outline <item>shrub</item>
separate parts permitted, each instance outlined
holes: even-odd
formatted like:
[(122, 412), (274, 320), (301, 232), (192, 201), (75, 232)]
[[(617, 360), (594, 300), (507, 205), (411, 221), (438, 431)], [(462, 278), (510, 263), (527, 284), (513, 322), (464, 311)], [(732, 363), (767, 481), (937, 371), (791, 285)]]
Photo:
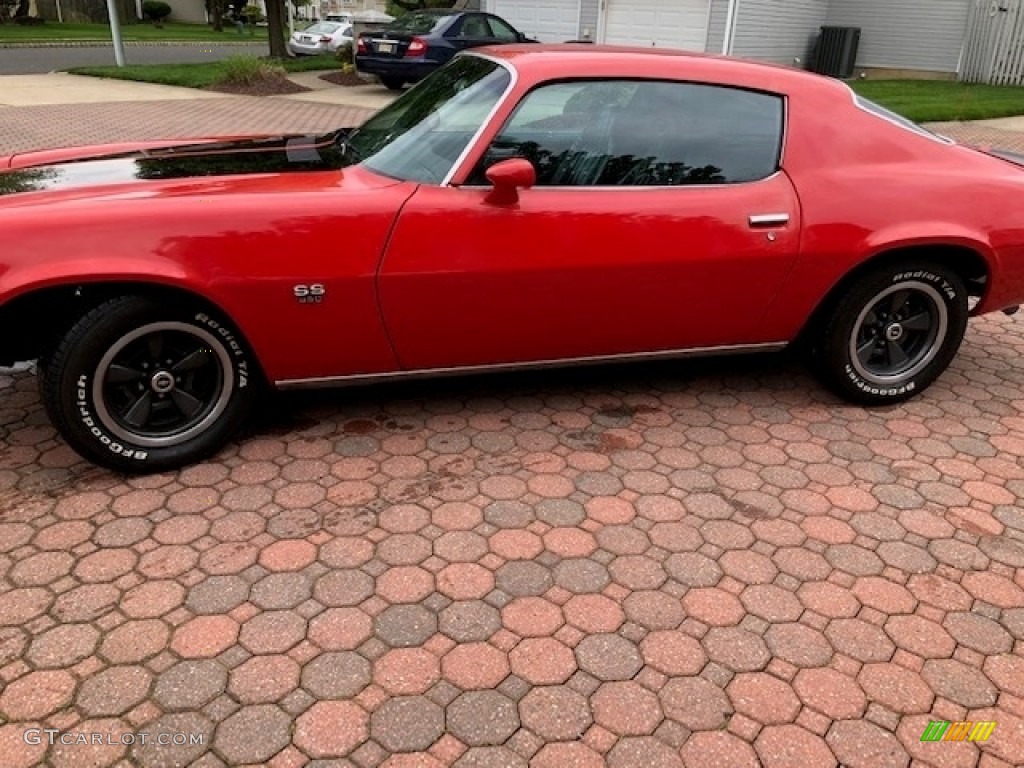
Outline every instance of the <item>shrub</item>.
[(156, 23), (161, 22), (171, 14), (172, 10), (171, 6), (162, 0), (144, 0), (142, 7), (143, 17)]
[(251, 4), (246, 6), (241, 10), (241, 14), (246, 23), (252, 25), (264, 21), (264, 18), (262, 10), (259, 5)]
[(22, 26), (39, 26), (45, 24), (45, 19), (40, 17), (26, 16), (14, 17), (15, 23)]
[(347, 66), (354, 66), (354, 47), (352, 43), (346, 43), (340, 46), (339, 46), (336, 52), (336, 58), (341, 64), (343, 69)]
[(220, 82), (243, 85), (250, 85), (269, 78), (277, 79), (285, 76), (285, 70), (281, 67), (251, 56), (235, 55), (225, 60), (225, 74)]

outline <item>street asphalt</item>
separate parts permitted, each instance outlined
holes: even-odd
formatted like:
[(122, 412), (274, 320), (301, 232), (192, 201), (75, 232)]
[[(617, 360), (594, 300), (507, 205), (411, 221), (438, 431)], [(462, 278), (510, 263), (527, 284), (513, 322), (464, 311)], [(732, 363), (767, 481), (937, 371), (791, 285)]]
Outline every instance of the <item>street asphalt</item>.
[[(69, 69), (74, 67), (111, 65), (115, 63), (112, 44), (98, 45), (78, 45), (63, 47), (0, 47), (0, 75), (27, 74), (36, 74)], [(267, 55), (267, 43), (263, 42), (234, 45), (197, 44), (191, 43), (181, 44), (141, 45), (125, 44), (126, 63), (133, 65), (201, 62), (221, 60), (232, 55)]]

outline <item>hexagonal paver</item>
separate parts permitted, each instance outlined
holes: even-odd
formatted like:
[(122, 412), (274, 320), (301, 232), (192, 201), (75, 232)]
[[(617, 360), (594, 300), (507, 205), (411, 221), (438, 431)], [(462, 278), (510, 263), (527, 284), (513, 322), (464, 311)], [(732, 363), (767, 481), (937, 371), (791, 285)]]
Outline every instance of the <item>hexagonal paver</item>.
[(794, 720), (800, 709), (800, 702), (790, 686), (768, 673), (740, 673), (728, 685), (726, 692), (735, 710), (763, 724), (769, 725), (786, 723)]
[(516, 704), (497, 691), (473, 691), (462, 694), (449, 705), (446, 712), (447, 730), (463, 742), (471, 746), (496, 746), (505, 742), (519, 727), (519, 718)]
[(896, 736), (871, 722), (850, 720), (834, 723), (826, 735), (826, 741), (842, 764), (854, 768), (904, 768), (910, 763), (910, 757)]
[(833, 719), (848, 719), (860, 717), (867, 707), (867, 699), (863, 691), (855, 680), (833, 669), (828, 668), (802, 669), (794, 679), (793, 688), (805, 705)]
[(834, 768), (837, 764), (836, 759), (826, 742), (820, 737), (797, 725), (787, 724), (769, 726), (763, 729), (757, 737), (754, 746), (764, 768)]
[(291, 741), (291, 716), (275, 706), (269, 705), (257, 705), (243, 708), (219, 724), (214, 735), (214, 745), (220, 754), (232, 764), (264, 762), (268, 760), (282, 750)]
[(161, 673), (157, 678), (153, 691), (153, 697), (160, 706), (169, 711), (179, 710), (183, 711), (200, 709), (221, 693), (226, 686), (228, 674), (223, 665), (213, 660), (181, 661)]
[(53, 713), (70, 703), (75, 687), (75, 678), (66, 670), (47, 670), (33, 672), (21, 677), (7, 685), (0, 694), (0, 711), (8, 720), (20, 721), (33, 720), (45, 717)]
[(750, 745), (734, 735), (726, 732), (702, 731), (692, 734), (680, 752), (684, 765), (700, 765), (706, 768), (759, 768), (760, 764), (756, 753)]
[(393, 752), (415, 752), (424, 751), (440, 738), (444, 731), (444, 712), (440, 707), (424, 697), (396, 697), (388, 700), (374, 712), (370, 722), (370, 730), (372, 737), (386, 749)]
[(926, 681), (917, 673), (893, 663), (864, 664), (856, 680), (870, 699), (879, 702), (895, 712), (910, 714), (928, 712), (931, 708), (934, 696)]
[(369, 737), (370, 719), (364, 710), (352, 702), (342, 701), (318, 701), (296, 719), (293, 740), (298, 747), (314, 758), (342, 757), (349, 754)]
[(230, 674), (229, 692), (243, 704), (252, 704), (276, 702), (299, 686), (300, 676), (300, 666), (288, 656), (274, 656), (254, 656), (232, 670)]
[(518, 706), (522, 725), (547, 741), (574, 741), (580, 739), (594, 721), (588, 699), (579, 693), (565, 686), (553, 686), (551, 687), (535, 687), (521, 699)]
[(112, 667), (101, 672), (83, 682), (76, 697), (76, 703), (83, 713), (92, 717), (120, 715), (128, 711), (145, 699), (149, 692), (151, 676), (145, 669), (137, 667)]
[(259, 613), (242, 626), (238, 639), (239, 643), (250, 652), (259, 654), (268, 653), (284, 653), (302, 641), (306, 633), (307, 625), (302, 616), (292, 611), (278, 610)]
[(302, 687), (315, 697), (327, 699), (340, 699), (354, 696), (369, 684), (372, 678), (371, 664), (364, 658), (353, 652), (335, 652), (321, 654), (304, 666), (302, 670), (301, 681)]
[(509, 662), (512, 672), (533, 685), (551, 685), (565, 682), (577, 669), (576, 660), (572, 650), (553, 638), (525, 638), (509, 654)]
[(592, 696), (591, 701), (595, 721), (612, 733), (628, 736), (639, 736), (652, 734), (664, 718), (657, 695), (632, 681), (603, 683)]
[(465, 690), (487, 689), (496, 687), (511, 672), (507, 655), (488, 643), (477, 642), (455, 646), (442, 660), (441, 665), (442, 673), (445, 679)]
[(150, 739), (145, 743), (138, 739), (131, 749), (131, 756), (136, 764), (150, 768), (189, 765), (195, 765), (200, 757), (207, 751), (214, 738), (215, 723), (209, 718), (199, 712), (165, 714), (147, 725), (147, 730), (154, 733), (187, 733), (191, 737), (178, 743), (166, 744), (158, 744), (157, 739)]
[(438, 618), (438, 622), (440, 631), (457, 642), (485, 641), (492, 637), (501, 627), (501, 617), (497, 608), (481, 601), (461, 601), (453, 603), (442, 610)]
[(973, 708), (995, 705), (998, 694), (997, 689), (981, 671), (954, 659), (930, 659), (925, 662), (921, 675), (936, 694), (964, 707)]
[(440, 663), (435, 655), (422, 648), (398, 648), (390, 651), (375, 661), (373, 667), (373, 680), (390, 693), (397, 695), (423, 694), (441, 678)]
[(715, 684), (701, 677), (689, 677), (670, 679), (658, 694), (666, 716), (681, 723), (693, 731), (718, 729), (725, 725), (734, 710), (725, 692)]
[(377, 615), (374, 621), (375, 632), (380, 639), (393, 647), (411, 647), (421, 645), (437, 631), (437, 616), (430, 610), (420, 605), (392, 605)]
[(610, 634), (591, 634), (582, 639), (575, 649), (576, 656), (579, 667), (590, 674), (602, 680), (629, 680), (643, 667), (643, 658), (636, 646), (628, 640), (618, 635)]
[(759, 635), (740, 627), (714, 627), (708, 631), (703, 640), (702, 644), (709, 658), (736, 672), (762, 670), (770, 661), (770, 654), (763, 639)]

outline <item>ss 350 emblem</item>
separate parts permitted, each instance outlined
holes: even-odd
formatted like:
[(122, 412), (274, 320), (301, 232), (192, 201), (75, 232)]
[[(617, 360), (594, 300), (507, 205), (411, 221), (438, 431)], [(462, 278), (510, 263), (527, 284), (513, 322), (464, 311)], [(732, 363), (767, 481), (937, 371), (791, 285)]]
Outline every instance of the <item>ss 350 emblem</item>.
[(293, 286), (293, 293), (299, 303), (322, 303), (326, 292), (323, 284), (316, 283), (307, 285), (303, 284)]

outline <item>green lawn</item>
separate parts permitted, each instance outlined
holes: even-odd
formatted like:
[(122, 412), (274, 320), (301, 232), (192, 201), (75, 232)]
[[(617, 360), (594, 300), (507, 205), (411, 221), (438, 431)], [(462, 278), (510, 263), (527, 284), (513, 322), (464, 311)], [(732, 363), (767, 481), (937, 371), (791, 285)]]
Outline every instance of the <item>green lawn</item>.
[(917, 122), (931, 122), (982, 119), (1024, 115), (1024, 87), (966, 84), (950, 81), (904, 80), (864, 80), (849, 83), (859, 94)]
[[(122, 25), (122, 38), (127, 41), (221, 41), (228, 42), (255, 39), (266, 39), (266, 27), (258, 27), (245, 30), (241, 36), (234, 27), (227, 23), (223, 32), (216, 32), (208, 25), (166, 22), (161, 29), (150, 24), (140, 23)], [(109, 26), (105, 24), (48, 22), (38, 26), (23, 26), (16, 24), (0, 24), (0, 42), (20, 42), (69, 40), (82, 41), (111, 39)]]
[[(224, 80), (230, 66), (228, 60), (218, 62), (128, 66), (121, 68), (114, 66), (82, 67), (68, 70), (74, 74), (121, 79), (197, 88), (208, 87)], [(320, 56), (286, 60), (280, 64), (289, 72), (294, 72), (337, 68), (341, 65), (333, 56)]]

